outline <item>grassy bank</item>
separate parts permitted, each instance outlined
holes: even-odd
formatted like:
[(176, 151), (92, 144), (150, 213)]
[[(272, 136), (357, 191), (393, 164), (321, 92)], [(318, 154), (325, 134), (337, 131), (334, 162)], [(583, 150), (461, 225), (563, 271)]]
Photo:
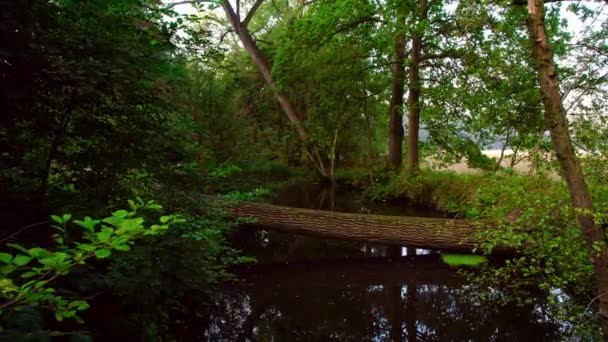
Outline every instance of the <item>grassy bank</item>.
[[(489, 266), (470, 274), (471, 280), (483, 289), (498, 288), (505, 291), (480, 291), (480, 295), (488, 299), (528, 304), (535, 303), (539, 290), (549, 300), (551, 311), (549, 315), (561, 319), (578, 322), (574, 328), (580, 332), (594, 326), (595, 316), (588, 310), (583, 310), (592, 299), (593, 287), (593, 271), (577, 220), (564, 184), (544, 175), (525, 176), (506, 171), (478, 174), (462, 174), (446, 171), (424, 170), (415, 177), (409, 177), (405, 174), (394, 175), (376, 183), (374, 187), (367, 187), (366, 192), (371, 198), (378, 200), (405, 199), (414, 204), (434, 207), (439, 210), (459, 217), (473, 220), (480, 225), (480, 234), (483, 241), (477, 251), (487, 252), (499, 242), (519, 249), (520, 253), (503, 264)], [(598, 203), (602, 203), (602, 185), (594, 184), (592, 189)]]

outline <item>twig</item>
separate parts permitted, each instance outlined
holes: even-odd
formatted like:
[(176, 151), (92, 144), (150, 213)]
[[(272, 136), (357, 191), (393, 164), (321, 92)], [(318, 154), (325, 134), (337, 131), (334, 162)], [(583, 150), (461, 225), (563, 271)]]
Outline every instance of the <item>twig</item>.
[(31, 228), (45, 224), (50, 222), (47, 220), (45, 221), (43, 221), (24, 226), (17, 231), (4, 238), (0, 240), (0, 243), (2, 243), (13, 238), (24, 231)]
[(599, 299), (604, 296), (608, 295), (608, 292), (604, 292), (604, 293), (597, 296), (592, 299), (588, 304), (583, 311), (579, 316), (579, 318), (573, 325), (573, 329), (571, 337), (571, 339), (573, 338), (575, 333), (574, 326), (580, 322), (582, 321), (584, 314), (588, 311), (595, 301)]

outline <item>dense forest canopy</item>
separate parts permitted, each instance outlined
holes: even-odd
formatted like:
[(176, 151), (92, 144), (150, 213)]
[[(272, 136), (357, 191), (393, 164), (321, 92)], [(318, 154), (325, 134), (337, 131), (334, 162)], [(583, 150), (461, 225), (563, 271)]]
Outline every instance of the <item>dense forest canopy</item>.
[[(114, 288), (116, 296), (148, 309), (129, 317), (129, 322), (150, 323), (134, 333), (173, 337), (175, 330), (163, 317), (187, 317), (198, 303), (210, 303), (214, 285), (231, 277), (226, 267), (249, 260), (229, 245), (226, 232), (238, 223), (206, 201), (205, 194), (221, 194), (234, 199), (251, 199), (271, 193), (280, 183), (303, 177), (361, 185), (375, 198), (429, 196), (436, 208), (482, 222), (509, 219), (498, 231), (486, 232), (487, 245), (478, 247), (490, 254), (493, 246), (505, 243), (524, 250), (524, 257), (480, 275), (478, 281), (497, 285), (515, 278), (517, 291), (532, 284), (551, 297), (557, 287), (586, 302), (563, 314), (583, 317), (592, 337), (608, 327), (608, 249), (604, 232), (608, 215), (608, 116), (608, 10), (605, 2), (466, 0), (304, 0), (182, 1), (136, 0), (0, 0), (0, 182), (3, 243), (21, 243), (2, 249), (1, 311), (23, 312), (23, 308), (40, 306), (53, 312), (58, 320), (77, 316), (89, 304), (43, 291), (60, 278), (66, 284), (78, 283), (88, 272), (105, 279), (85, 290), (65, 285), (71, 296), (83, 298), (100, 289)], [(462, 162), (479, 177), (471, 181), (428, 171)], [(155, 292), (149, 296), (138, 293), (137, 288), (152, 281)], [(494, 146), (500, 150), (494, 156), (483, 152)], [(590, 316), (585, 304), (599, 309)], [(0, 326), (11, 327), (11, 315)], [(87, 215), (100, 218), (74, 221)]]

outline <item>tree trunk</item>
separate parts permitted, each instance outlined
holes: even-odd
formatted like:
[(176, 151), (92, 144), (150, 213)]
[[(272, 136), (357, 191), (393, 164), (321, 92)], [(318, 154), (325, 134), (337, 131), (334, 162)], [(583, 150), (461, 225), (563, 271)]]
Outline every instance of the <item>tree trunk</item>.
[[(236, 217), (253, 217), (256, 221), (252, 224), (263, 229), (277, 230), (324, 237), (412, 247), (450, 251), (471, 252), (480, 241), (476, 237), (480, 229), (468, 220), (401, 216), (390, 216), (346, 213), (305, 209), (279, 206), (260, 203), (238, 202), (236, 203), (225, 203), (225, 210)], [(514, 253), (513, 249), (502, 246), (496, 246), (492, 252), (497, 254), (506, 253)]]
[(397, 33), (394, 40), (394, 53), (392, 67), (392, 90), (389, 108), (389, 162), (389, 166), (395, 169), (400, 169), (402, 162), (402, 148), (404, 135), (403, 124), (403, 104), (405, 73), (404, 69), (405, 47), (406, 39), (404, 30), (405, 28), (405, 15), (403, 6), (399, 6), (397, 16)]
[[(407, 170), (409, 174), (416, 174), (419, 169), (419, 151), (418, 147), (419, 141), (419, 125), (421, 108), (420, 101), (421, 88), (420, 75), (420, 68), (422, 48), (422, 38), (423, 34), (417, 31), (412, 38), (412, 44), (408, 75), (409, 80), (408, 85), (408, 133), (407, 156)], [(418, 23), (426, 21), (428, 12), (427, 0), (419, 0), (418, 7), (419, 11)]]
[(386, 292), (386, 304), (388, 313), (387, 317), (390, 323), (391, 328), (390, 331), (390, 341), (395, 342), (403, 342), (403, 333), (402, 324), (403, 320), (402, 313), (403, 305), (401, 295), (401, 284), (393, 285), (387, 284), (383, 284)]
[[(561, 98), (558, 81), (554, 68), (552, 51), (549, 45), (544, 25), (543, 0), (528, 0), (528, 28), (533, 50), (533, 55), (543, 98), (546, 125), (550, 132), (553, 145), (571, 196), (574, 207), (583, 210), (578, 217), (587, 245), (594, 268), (599, 301), (599, 309), (603, 334), (605, 339), (608, 340), (608, 279), (608, 254), (606, 250), (602, 228), (593, 222), (593, 203), (579, 162), (577, 158), (570, 138), (565, 110)], [(598, 246), (602, 249), (599, 253), (595, 251), (594, 246)]]
[(368, 112), (368, 101), (367, 88), (366, 84), (365, 75), (363, 75), (363, 114), (365, 118), (366, 122), (367, 144), (367, 160), (370, 183), (373, 188), (375, 185), (373, 169), (373, 162), (374, 158), (373, 151), (373, 132), (372, 128), (371, 119)]
[(239, 38), (245, 49), (248, 53), (269, 87), (274, 91), (281, 108), (291, 123), (295, 128), (300, 139), (306, 148), (307, 155), (319, 172), (325, 178), (331, 178), (330, 170), (327, 167), (316, 145), (310, 141), (310, 137), (302, 123), (293, 105), (285, 95), (277, 89), (276, 84), (272, 76), (268, 61), (262, 53), (249, 31), (239, 20), (238, 16), (234, 11), (228, 0), (222, 0), (222, 6), (231, 24), (232, 28)]
[(406, 318), (407, 340), (409, 342), (417, 342), (417, 319), (416, 310), (417, 294), (418, 290), (417, 288), (417, 284), (413, 282), (408, 282), (407, 287)]

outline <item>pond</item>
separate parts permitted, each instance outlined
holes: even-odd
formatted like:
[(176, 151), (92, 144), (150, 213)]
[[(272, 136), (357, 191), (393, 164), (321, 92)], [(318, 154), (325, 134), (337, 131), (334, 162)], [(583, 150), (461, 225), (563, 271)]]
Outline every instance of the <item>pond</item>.
[[(240, 282), (225, 287), (216, 300), (209, 324), (205, 329), (204, 336), (211, 341), (496, 341), (544, 341), (557, 339), (557, 327), (545, 318), (539, 310), (493, 305), (476, 301), (471, 294), (475, 289), (466, 283), (456, 270), (442, 263), (438, 253), (434, 251), (332, 240), (265, 231), (242, 230), (235, 237), (235, 242), (246, 254), (256, 256), (258, 264), (240, 268), (237, 272)], [(442, 215), (427, 208), (415, 208), (403, 203), (371, 203), (364, 200), (360, 191), (348, 188), (333, 188), (318, 184), (290, 186), (277, 194), (274, 203), (289, 206), (315, 209), (365, 213), (438, 217)]]

